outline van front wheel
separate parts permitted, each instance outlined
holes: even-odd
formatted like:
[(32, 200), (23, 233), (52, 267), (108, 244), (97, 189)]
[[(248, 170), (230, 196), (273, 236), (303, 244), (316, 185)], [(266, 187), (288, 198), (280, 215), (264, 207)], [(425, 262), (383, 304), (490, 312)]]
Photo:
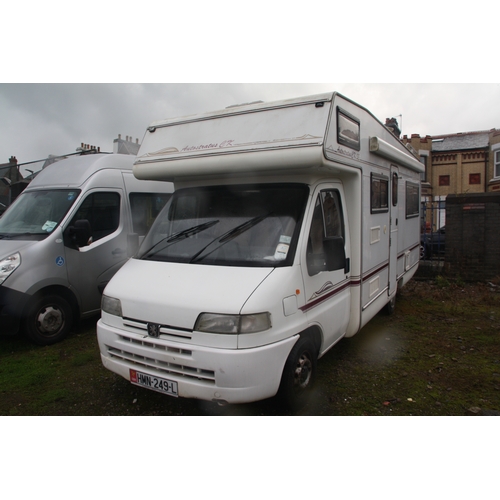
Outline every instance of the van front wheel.
[(28, 310), (24, 325), (24, 331), (29, 340), (38, 345), (51, 345), (61, 340), (67, 336), (72, 327), (73, 321), (73, 312), (71, 306), (65, 299), (58, 295), (47, 295), (39, 298), (32, 303)]
[(301, 337), (294, 346), (285, 364), (282, 376), (280, 387), (279, 394), (289, 408), (294, 409), (304, 405), (309, 397), (315, 380), (317, 361), (317, 351), (311, 339), (307, 337)]

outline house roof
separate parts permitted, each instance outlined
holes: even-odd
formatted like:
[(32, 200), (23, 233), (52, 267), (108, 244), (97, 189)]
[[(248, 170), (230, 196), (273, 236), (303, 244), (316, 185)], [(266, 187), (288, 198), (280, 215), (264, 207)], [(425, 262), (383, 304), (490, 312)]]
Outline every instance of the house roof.
[(432, 136), (432, 151), (437, 152), (478, 149), (489, 148), (489, 131), (480, 131), (478, 132), (471, 132), (437, 136)]

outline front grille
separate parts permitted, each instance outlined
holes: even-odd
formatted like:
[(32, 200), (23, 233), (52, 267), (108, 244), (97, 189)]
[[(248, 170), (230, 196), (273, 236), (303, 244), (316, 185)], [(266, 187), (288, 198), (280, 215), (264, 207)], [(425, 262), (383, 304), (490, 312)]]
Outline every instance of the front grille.
[[(190, 340), (192, 337), (192, 331), (188, 329), (181, 328), (164, 325), (160, 325), (160, 335), (167, 335), (174, 338), (179, 338), (185, 340)], [(147, 333), (147, 322), (140, 320), (124, 317), (123, 322), (124, 326), (128, 327), (133, 330), (137, 331), (137, 333)]]
[(168, 345), (159, 344), (153, 341), (146, 338), (141, 339), (124, 336), (120, 335), (118, 339), (122, 342), (128, 342), (128, 343), (157, 350), (165, 351), (171, 353), (179, 354), (183, 354), (188, 356), (192, 356), (192, 350), (182, 349)]
[[(162, 361), (149, 356), (147, 351), (144, 355), (137, 354), (122, 348), (112, 347), (108, 345), (107, 350), (109, 357), (117, 359), (134, 368), (142, 367), (154, 372), (159, 376), (163, 376), (174, 375), (178, 377), (183, 377), (207, 383), (211, 385), (215, 385), (215, 372), (210, 370), (188, 366), (182, 363), (182, 359), (177, 363)], [(120, 341), (140, 346), (152, 351), (150, 356), (154, 355), (153, 351), (163, 351), (175, 354), (180, 358), (184, 357), (187, 359), (193, 352), (185, 349), (179, 349), (174, 347), (161, 345), (147, 340), (139, 339), (132, 339), (128, 337), (120, 336)]]

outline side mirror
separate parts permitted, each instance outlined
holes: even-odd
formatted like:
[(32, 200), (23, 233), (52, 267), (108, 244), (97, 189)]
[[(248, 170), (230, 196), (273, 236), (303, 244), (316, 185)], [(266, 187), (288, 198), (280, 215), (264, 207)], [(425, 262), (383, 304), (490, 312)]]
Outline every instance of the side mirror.
[(72, 243), (78, 248), (88, 246), (91, 242), (92, 233), (90, 223), (88, 220), (76, 220), (73, 226), (68, 227), (68, 235)]

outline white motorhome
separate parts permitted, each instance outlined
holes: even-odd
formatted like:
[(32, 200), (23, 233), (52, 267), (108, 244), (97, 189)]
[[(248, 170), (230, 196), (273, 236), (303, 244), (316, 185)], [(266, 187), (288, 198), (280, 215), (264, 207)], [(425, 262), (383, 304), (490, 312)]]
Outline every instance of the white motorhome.
[(393, 308), (397, 290), (413, 276), (419, 264), (419, 193), (422, 164), (393, 134), (367, 110), (336, 92), (270, 103), (254, 103), (205, 114), (157, 122), (149, 126), (133, 169), (136, 178), (174, 182), (175, 193), (154, 223), (137, 254), (113, 278), (104, 290), (101, 318), (96, 326), (103, 365), (135, 384), (170, 395), (229, 403), (251, 402), (281, 394), (291, 403), (308, 392), (314, 378), (317, 360), (342, 338), (353, 336), (384, 307)]
[(63, 339), (70, 331), (76, 319), (99, 313), (102, 291), (113, 275), (137, 249), (154, 219), (173, 192), (173, 184), (164, 182), (140, 181), (133, 176), (132, 169), (135, 156), (116, 154), (88, 154), (62, 160), (44, 168), (0, 218), (0, 334), (15, 334), (22, 329), (32, 341), (41, 345), (48, 345)]

